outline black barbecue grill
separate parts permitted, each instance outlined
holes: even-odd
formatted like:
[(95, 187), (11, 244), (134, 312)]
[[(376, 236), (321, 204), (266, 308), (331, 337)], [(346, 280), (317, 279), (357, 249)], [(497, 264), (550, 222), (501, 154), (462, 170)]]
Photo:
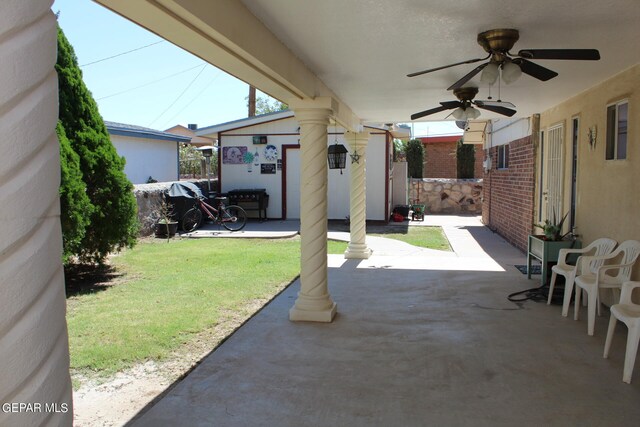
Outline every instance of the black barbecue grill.
[(258, 211), (258, 218), (261, 220), (267, 220), (267, 211), (269, 196), (266, 192), (266, 189), (235, 189), (237, 190), (232, 190), (226, 193), (229, 200), (229, 205), (237, 205), (241, 207), (246, 211)]

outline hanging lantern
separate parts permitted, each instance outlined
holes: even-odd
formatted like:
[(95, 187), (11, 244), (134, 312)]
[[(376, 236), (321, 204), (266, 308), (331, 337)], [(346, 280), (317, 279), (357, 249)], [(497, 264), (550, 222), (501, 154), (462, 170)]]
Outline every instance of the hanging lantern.
[(348, 152), (346, 148), (336, 142), (335, 144), (328, 147), (328, 157), (329, 169), (344, 169), (346, 164), (346, 157)]

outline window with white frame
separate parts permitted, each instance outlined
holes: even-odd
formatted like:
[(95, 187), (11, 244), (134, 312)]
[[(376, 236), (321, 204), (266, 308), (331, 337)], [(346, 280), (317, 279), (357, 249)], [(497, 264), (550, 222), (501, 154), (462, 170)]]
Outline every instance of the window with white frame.
[(497, 153), (497, 169), (507, 169), (508, 167), (509, 147), (506, 143), (505, 145), (498, 146)]
[(627, 155), (627, 137), (628, 115), (628, 101), (624, 100), (614, 104), (607, 106), (606, 148), (606, 160), (619, 160), (626, 159)]

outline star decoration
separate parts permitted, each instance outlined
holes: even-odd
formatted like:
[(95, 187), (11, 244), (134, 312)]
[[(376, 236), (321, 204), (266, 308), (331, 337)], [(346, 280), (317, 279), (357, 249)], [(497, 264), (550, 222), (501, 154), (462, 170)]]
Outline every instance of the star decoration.
[(350, 154), (351, 160), (352, 160), (351, 163), (357, 163), (359, 164), (360, 155), (356, 152), (354, 154)]

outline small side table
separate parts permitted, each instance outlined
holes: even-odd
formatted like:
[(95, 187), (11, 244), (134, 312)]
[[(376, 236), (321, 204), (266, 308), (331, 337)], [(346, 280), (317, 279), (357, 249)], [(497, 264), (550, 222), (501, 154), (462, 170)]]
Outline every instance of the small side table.
[(559, 250), (565, 248), (581, 248), (581, 242), (578, 240), (572, 240), (552, 241), (544, 240), (544, 235), (529, 235), (528, 239), (527, 262), (527, 278), (531, 279), (531, 264), (532, 258), (538, 259), (541, 263), (541, 284), (544, 285), (547, 279), (548, 263), (553, 262), (557, 263), (558, 260)]

